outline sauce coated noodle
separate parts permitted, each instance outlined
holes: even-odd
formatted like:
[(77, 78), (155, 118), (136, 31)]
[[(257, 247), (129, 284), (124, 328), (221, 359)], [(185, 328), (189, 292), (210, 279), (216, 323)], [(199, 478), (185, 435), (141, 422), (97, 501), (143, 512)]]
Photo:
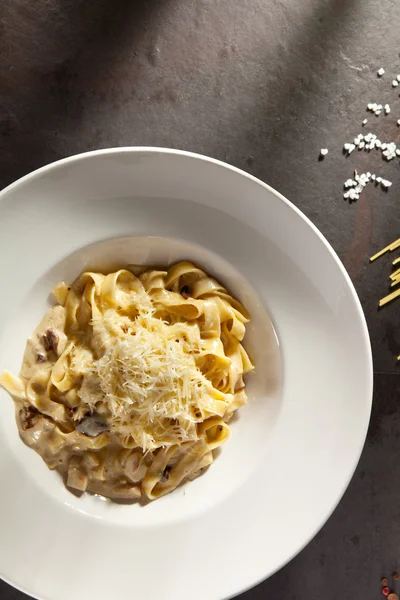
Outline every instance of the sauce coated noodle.
[(50, 310), (27, 343), (19, 378), (6, 371), (0, 377), (0, 383), (14, 399), (19, 432), (24, 442), (38, 452), (50, 468), (60, 471), (68, 487), (80, 492), (88, 491), (119, 500), (132, 500), (143, 497), (153, 500), (171, 491), (184, 481), (196, 477), (213, 462), (213, 451), (229, 438), (229, 419), (235, 411), (247, 401), (243, 376), (254, 368), (242, 344), (249, 317), (244, 307), (217, 282), (191, 263), (184, 260), (166, 270), (144, 269), (136, 276), (127, 268), (108, 274), (85, 272), (70, 287), (61, 282), (53, 291), (57, 304)]

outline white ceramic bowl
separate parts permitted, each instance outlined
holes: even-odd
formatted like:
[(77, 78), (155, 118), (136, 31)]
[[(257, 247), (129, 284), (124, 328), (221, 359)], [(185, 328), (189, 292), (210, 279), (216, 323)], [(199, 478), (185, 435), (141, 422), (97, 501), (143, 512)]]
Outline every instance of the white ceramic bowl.
[(222, 280), (247, 306), (253, 318), (246, 342), (257, 367), (248, 384), (250, 400), (232, 427), (232, 436), (210, 469), (202, 477), (145, 507), (116, 505), (87, 495), (79, 500), (65, 489), (57, 474), (48, 470), (41, 458), (19, 441), (12, 402), (2, 391), (0, 429), (0, 574), (4, 579), (33, 596), (48, 600), (95, 600), (139, 598), (170, 600), (218, 600), (236, 595), (273, 573), (303, 548), (331, 514), (349, 483), (362, 449), (368, 425), (372, 394), (372, 362), (367, 328), (356, 293), (339, 259), (315, 227), (281, 195), (247, 174), (215, 160), (183, 152), (148, 148), (122, 148), (88, 153), (57, 162), (21, 179), (0, 194), (0, 367), (18, 372), (26, 339), (46, 310), (50, 287), (61, 279), (73, 280), (83, 269), (114, 263), (169, 263), (182, 258), (191, 259)]

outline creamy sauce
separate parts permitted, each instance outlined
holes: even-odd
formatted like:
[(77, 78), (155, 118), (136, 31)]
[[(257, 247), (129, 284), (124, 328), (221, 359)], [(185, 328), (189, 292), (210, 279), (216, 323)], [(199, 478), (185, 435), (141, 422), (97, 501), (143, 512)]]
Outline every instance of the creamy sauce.
[[(16, 419), (20, 435), (23, 441), (40, 455), (50, 469), (56, 469), (62, 476), (66, 485), (77, 491), (87, 491), (116, 499), (137, 499), (141, 494), (136, 484), (143, 476), (147, 468), (142, 452), (123, 448), (111, 434), (107, 434), (109, 441), (104, 448), (88, 450), (87, 444), (91, 439), (95, 440), (97, 436), (89, 437), (85, 444), (80, 443), (75, 433), (70, 443), (60, 436), (59, 428), (51, 418), (20, 400), (15, 399), (16, 409)], [(39, 373), (49, 373), (65, 348), (67, 341), (65, 333), (65, 309), (61, 306), (55, 306), (48, 312), (27, 342), (19, 378), (27, 385)], [(60, 396), (54, 388), (50, 392), (66, 411), (65, 433), (71, 433), (75, 431), (74, 409), (67, 397)], [(48, 337), (49, 331), (55, 334), (52, 339), (58, 341), (50, 347)], [(96, 429), (91, 431), (89, 422), (89, 433), (96, 433)], [(140, 466), (140, 471), (134, 468)]]
[(195, 478), (213, 462), (213, 452), (229, 438), (229, 421), (234, 411), (247, 402), (243, 376), (254, 368), (241, 343), (248, 318), (247, 310), (217, 282), (188, 261), (182, 261), (164, 271), (145, 268), (138, 278), (126, 269), (107, 274), (85, 272), (70, 287), (62, 282), (54, 288), (53, 294), (58, 304), (50, 309), (27, 342), (19, 378), (6, 371), (0, 375), (0, 383), (13, 397), (16, 407), (16, 418), (21, 439), (39, 454), (50, 468), (60, 472), (67, 487), (76, 492), (89, 492), (120, 500), (134, 500), (144, 496), (151, 500), (170, 492), (186, 480)]

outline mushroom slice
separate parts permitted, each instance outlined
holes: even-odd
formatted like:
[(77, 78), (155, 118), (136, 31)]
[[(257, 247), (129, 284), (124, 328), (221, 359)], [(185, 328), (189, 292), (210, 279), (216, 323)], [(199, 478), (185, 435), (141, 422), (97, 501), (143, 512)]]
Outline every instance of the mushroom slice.
[(96, 437), (101, 434), (109, 431), (109, 426), (102, 418), (98, 416), (93, 415), (91, 416), (87, 416), (82, 419), (77, 423), (76, 428), (77, 431), (89, 437)]
[(137, 452), (133, 452), (128, 458), (124, 467), (124, 472), (127, 478), (134, 483), (136, 483), (142, 480), (146, 473), (148, 468), (142, 456)]
[(52, 329), (48, 329), (42, 338), (43, 340), (43, 344), (46, 351), (47, 352), (52, 351), (56, 353), (57, 353), (57, 348), (59, 340), (59, 337), (56, 332)]

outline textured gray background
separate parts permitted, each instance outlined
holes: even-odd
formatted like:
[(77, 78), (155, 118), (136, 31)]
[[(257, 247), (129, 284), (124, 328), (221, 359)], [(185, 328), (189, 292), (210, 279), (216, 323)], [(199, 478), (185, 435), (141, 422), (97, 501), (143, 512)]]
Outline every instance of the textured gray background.
[[(359, 133), (367, 102), (391, 103), (391, 117), (369, 117), (369, 125), (382, 139), (396, 140), (400, 134), (395, 122), (400, 116), (400, 94), (391, 88), (391, 81), (400, 71), (400, 0), (0, 0), (0, 186), (4, 186), (33, 169), (60, 158), (90, 149), (123, 145), (149, 145), (173, 147), (211, 155), (246, 170), (278, 189), (313, 220), (341, 256), (360, 295), (371, 333), (375, 367), (375, 393), (372, 419), (366, 447), (354, 478), (341, 503), (325, 527), (297, 558), (267, 581), (242, 596), (243, 600), (269, 599), (298, 600), (372, 600), (381, 598), (379, 578), (400, 566), (400, 507), (398, 478), (400, 474), (400, 381), (395, 357), (400, 351), (399, 303), (394, 303), (378, 313), (375, 302), (385, 291), (390, 265), (387, 257), (370, 266), (366, 257), (399, 236), (400, 162), (384, 163), (378, 153), (355, 153), (346, 160), (341, 151), (343, 144)], [(353, 205), (342, 200), (342, 185), (354, 168), (376, 172), (394, 181), (388, 194), (369, 186), (361, 199)], [(19, 600), (27, 597), (0, 582), (0, 600)], [(329, 157), (319, 163), (319, 148), (329, 147)], [(380, 81), (375, 72), (383, 64), (387, 73)]]

